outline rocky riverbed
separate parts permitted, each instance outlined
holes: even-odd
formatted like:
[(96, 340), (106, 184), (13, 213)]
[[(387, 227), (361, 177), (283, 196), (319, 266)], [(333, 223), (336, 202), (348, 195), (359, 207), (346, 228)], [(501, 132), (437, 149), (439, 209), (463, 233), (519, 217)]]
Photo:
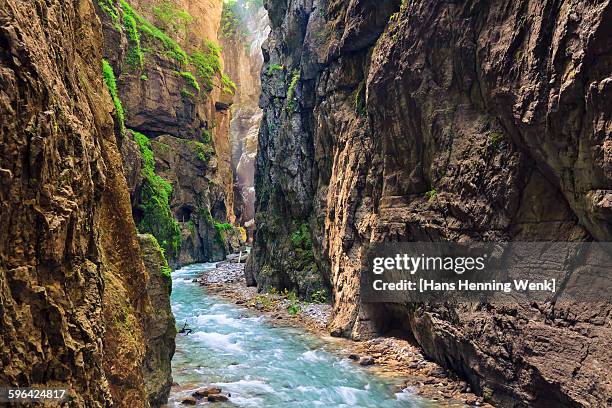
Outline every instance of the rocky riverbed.
[(244, 264), (232, 262), (219, 262), (215, 268), (206, 271), (196, 279), (199, 284), (206, 287), (210, 294), (224, 298), (236, 304), (256, 311), (275, 325), (303, 328), (339, 345), (338, 349), (342, 355), (357, 365), (364, 366), (378, 374), (403, 379), (399, 391), (405, 390), (445, 405), (454, 406), (472, 406), (493, 407), (480, 397), (475, 395), (467, 384), (452, 373), (447, 371), (435, 363), (425, 359), (420, 349), (404, 339), (393, 337), (381, 337), (365, 341), (353, 341), (329, 337), (327, 327), (330, 320), (331, 305), (299, 301), (284, 293), (258, 293), (255, 287), (247, 287), (244, 275)]

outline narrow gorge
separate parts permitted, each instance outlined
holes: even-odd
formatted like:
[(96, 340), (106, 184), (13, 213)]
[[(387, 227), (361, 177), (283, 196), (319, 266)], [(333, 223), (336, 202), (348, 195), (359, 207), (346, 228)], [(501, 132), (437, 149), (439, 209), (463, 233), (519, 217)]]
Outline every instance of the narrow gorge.
[[(144, 407), (199, 405), (259, 407), (325, 406), (386, 407), (612, 407), (612, 314), (610, 254), (612, 238), (612, 3), (608, 0), (458, 0), (0, 0), (0, 403), (11, 406)], [(366, 296), (372, 257), (381, 247), (412, 243), (537, 243), (602, 244), (603, 256), (584, 249), (574, 258), (558, 253), (559, 264), (570, 267), (553, 296), (519, 303), (382, 301)], [(66, 390), (61, 402), (33, 397), (30, 390)], [(562, 297), (580, 280), (592, 298)]]

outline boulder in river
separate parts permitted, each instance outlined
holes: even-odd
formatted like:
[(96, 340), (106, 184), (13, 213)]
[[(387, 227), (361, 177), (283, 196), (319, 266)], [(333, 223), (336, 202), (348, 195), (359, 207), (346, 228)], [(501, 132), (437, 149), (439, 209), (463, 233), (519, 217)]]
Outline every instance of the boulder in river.
[(375, 364), (374, 363), (374, 358), (370, 356), (364, 356), (359, 360), (359, 364), (363, 366), (367, 366)]
[(211, 402), (221, 402), (228, 401), (229, 399), (229, 397), (225, 395), (221, 394), (213, 394), (208, 396), (208, 401)]
[(181, 400), (181, 404), (186, 405), (196, 405), (197, 403), (197, 402), (196, 398), (189, 396), (187, 397), (186, 397)]
[(210, 387), (202, 387), (195, 390), (192, 394), (192, 396), (198, 399), (209, 397), (211, 395), (220, 394), (221, 392), (221, 387), (212, 386)]

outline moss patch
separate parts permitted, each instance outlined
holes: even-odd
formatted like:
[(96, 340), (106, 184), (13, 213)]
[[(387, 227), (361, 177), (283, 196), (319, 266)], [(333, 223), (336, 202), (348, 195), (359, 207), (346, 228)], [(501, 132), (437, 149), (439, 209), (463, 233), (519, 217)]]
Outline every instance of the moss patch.
[(144, 135), (138, 132), (132, 131), (135, 140), (140, 148), (142, 159), (142, 175), (144, 179), (140, 194), (139, 208), (142, 212), (142, 218), (138, 224), (138, 228), (141, 233), (147, 233), (151, 234), (156, 238), (164, 252), (168, 254), (171, 258), (177, 256), (179, 252), (181, 241), (180, 228), (177, 221), (174, 218), (169, 205), (172, 192), (172, 185), (167, 181), (155, 173), (155, 161), (150, 145), (150, 140)]
[(124, 135), (125, 133), (125, 115), (120, 98), (119, 98), (116, 81), (115, 75), (112, 67), (107, 60), (103, 59), (102, 64), (103, 77), (106, 84), (108, 88), (114, 104), (115, 108), (115, 118), (119, 126), (121, 134)]

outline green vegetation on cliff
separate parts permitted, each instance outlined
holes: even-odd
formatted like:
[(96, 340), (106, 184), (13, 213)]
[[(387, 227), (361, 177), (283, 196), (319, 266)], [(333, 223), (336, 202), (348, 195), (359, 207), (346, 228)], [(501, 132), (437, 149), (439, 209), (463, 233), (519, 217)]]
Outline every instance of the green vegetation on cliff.
[(139, 231), (143, 233), (149, 233), (156, 237), (164, 251), (172, 257), (176, 256), (179, 252), (181, 240), (179, 223), (174, 219), (169, 203), (172, 192), (172, 185), (167, 181), (155, 173), (155, 161), (148, 137), (136, 131), (130, 131), (134, 134), (134, 139), (139, 146), (141, 152), (142, 162), (142, 175), (144, 179), (141, 190), (139, 208), (142, 212), (142, 216), (138, 224)]
[(215, 76), (222, 73), (221, 48), (217, 43), (207, 39), (204, 45), (205, 50), (199, 50), (194, 52), (191, 57), (191, 63), (194, 65), (197, 77), (202, 81), (206, 90), (209, 91), (213, 89)]
[(295, 69), (292, 73), (291, 80), (287, 92), (287, 110), (291, 113), (295, 111), (297, 107), (295, 97), (295, 91), (301, 77), (299, 69)]
[(158, 23), (163, 30), (175, 33), (181, 33), (186, 34), (188, 30), (188, 25), (193, 22), (193, 18), (187, 11), (179, 9), (172, 1), (164, 1), (153, 7), (152, 11)]
[(171, 269), (168, 264), (165, 255), (165, 249), (160, 246), (158, 241), (156, 237), (154, 235), (150, 234), (146, 234), (147, 236), (156, 247), (161, 253), (163, 255), (163, 259), (161, 267), (162, 276), (166, 278), (171, 279)]
[(140, 37), (136, 22), (132, 14), (128, 13), (124, 13), (123, 20), (126, 33), (129, 45), (126, 57), (126, 62), (128, 66), (141, 70), (144, 66), (144, 53), (141, 48)]
[[(187, 26), (193, 22), (193, 17), (186, 11), (177, 8), (175, 4), (169, 1), (164, 1), (151, 8), (155, 19), (159, 27), (149, 21), (141, 15), (125, 0), (119, 0), (120, 9), (116, 7), (113, 1), (107, 0), (99, 0), (98, 4), (101, 10), (110, 17), (118, 31), (123, 30), (128, 40), (128, 48), (125, 60), (125, 64), (130, 68), (140, 70), (144, 68), (146, 54), (156, 50), (151, 44), (159, 43), (159, 52), (177, 61), (177, 72), (187, 80), (190, 86), (200, 92), (201, 84), (206, 92), (211, 92), (217, 80), (222, 91), (233, 96), (237, 90), (236, 84), (223, 71), (221, 56), (221, 47), (212, 40), (205, 40), (202, 46), (189, 55), (168, 33), (174, 36), (187, 34)], [(185, 88), (182, 92), (184, 96), (195, 97), (195, 93)], [(143, 74), (140, 79), (147, 80), (147, 75)], [(146, 48), (142, 44), (145, 38), (147, 41)]]
[(107, 60), (103, 59), (102, 64), (103, 77), (106, 84), (108, 88), (114, 104), (115, 108), (116, 122), (118, 123), (121, 134), (125, 134), (125, 115), (121, 101), (119, 97), (117, 87), (115, 75), (112, 67)]
[(137, 13), (126, 0), (119, 0), (124, 13), (132, 18), (137, 23), (138, 29), (141, 33), (147, 35), (153, 39), (161, 43), (165, 50), (166, 54), (181, 63), (186, 63), (188, 59), (187, 53), (181, 48), (179, 44), (160, 29)]

